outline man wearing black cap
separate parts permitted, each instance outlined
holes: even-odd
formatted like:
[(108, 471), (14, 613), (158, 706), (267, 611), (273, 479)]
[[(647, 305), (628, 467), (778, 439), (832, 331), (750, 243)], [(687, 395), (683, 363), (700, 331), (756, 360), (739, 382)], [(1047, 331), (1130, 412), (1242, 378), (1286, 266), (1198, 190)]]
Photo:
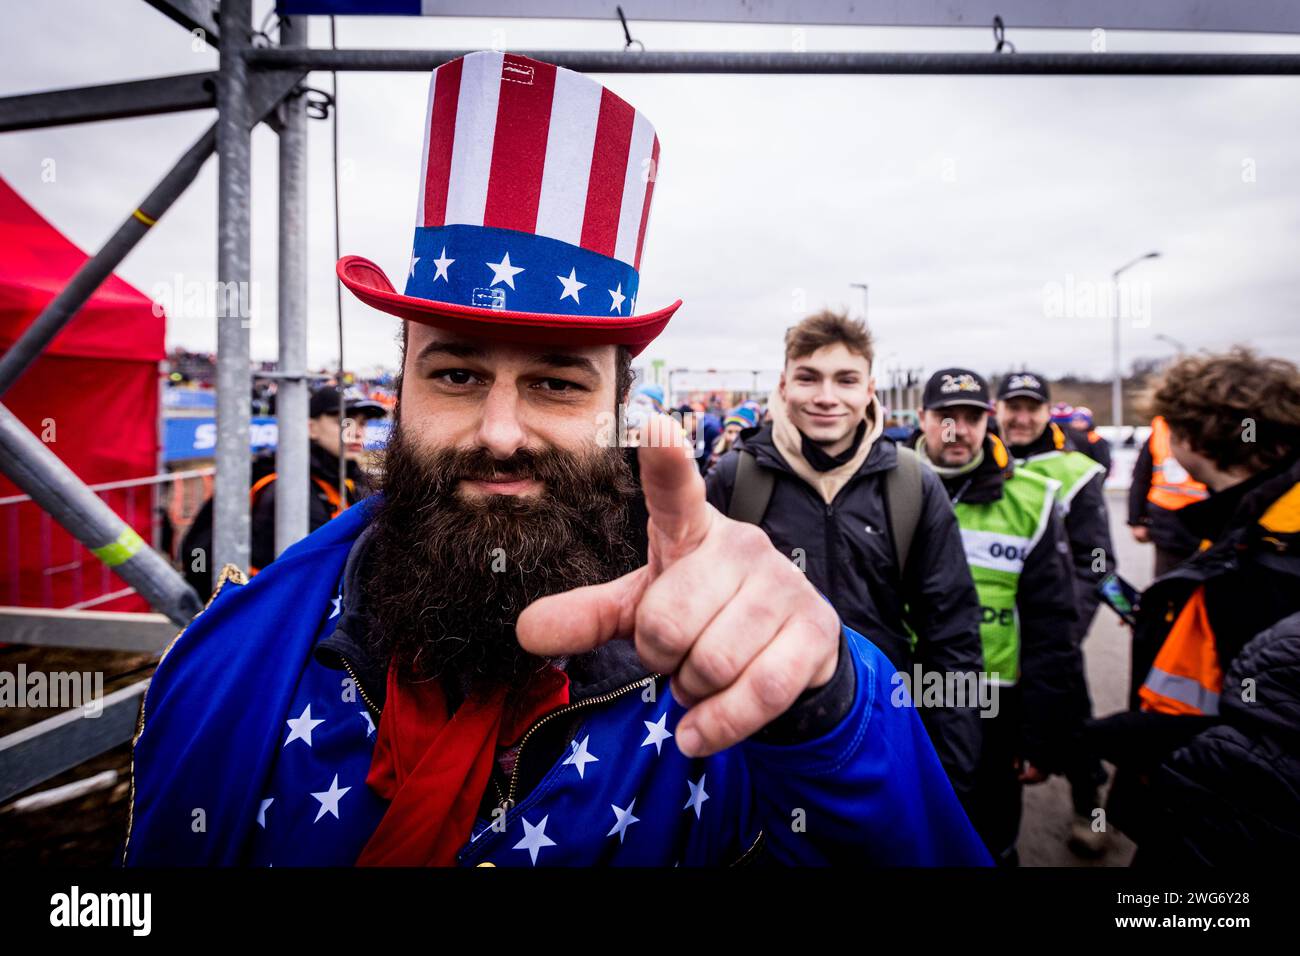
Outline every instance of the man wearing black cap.
[(995, 687), (997, 705), (985, 711), (983, 742), (970, 809), (971, 819), (996, 861), (1015, 864), (1023, 783), (1040, 783), (1051, 773), (1066, 770), (1073, 739), (1081, 728), (1082, 667), (1080, 654), (1071, 639), (1076, 613), (1065, 530), (1053, 504), (1059, 483), (1016, 467), (1001, 440), (988, 432), (989, 413), (993, 411), (987, 383), (976, 371), (951, 367), (935, 373), (924, 388), (921, 430), (914, 442), (917, 453), (938, 474), (955, 508), (965, 554), (980, 601), (985, 678)]
[[(368, 399), (344, 396), (341, 403), (340, 388), (325, 385), (315, 390), (310, 398), (308, 423), (310, 476), (308, 515), (309, 532), (316, 530), (353, 503), (368, 495), (371, 489), (362, 465), (366, 423), (386, 416), (386, 409), (378, 402)], [(275, 559), (275, 499), (278, 483), (274, 455), (254, 460), (251, 495), (251, 537), (250, 570), (254, 573)], [(196, 518), (183, 543), (181, 555), (186, 558), (186, 578), (205, 600), (212, 591), (212, 570), (208, 561), (194, 562), (187, 559), (197, 550), (209, 555), (211, 542), (211, 502), (207, 502)], [(340, 494), (340, 458), (346, 462), (346, 470)], [(345, 414), (340, 419), (340, 404)]]
[[(1104, 490), (1105, 470), (1088, 456), (1074, 450), (1063, 430), (1050, 420), (1050, 392), (1046, 377), (1030, 371), (1005, 375), (998, 387), (997, 418), (1001, 433), (1013, 458), (1026, 470), (1059, 482), (1058, 505), (1063, 517), (1073, 559), (1078, 617), (1073, 634), (1076, 645), (1082, 647), (1100, 599), (1096, 587), (1103, 577), (1115, 568)], [(1075, 813), (1070, 840), (1072, 848), (1092, 855), (1102, 851), (1104, 835), (1091, 829), (1093, 810), (1100, 805), (1097, 789), (1106, 777), (1097, 760), (1090, 758), (1069, 772)]]

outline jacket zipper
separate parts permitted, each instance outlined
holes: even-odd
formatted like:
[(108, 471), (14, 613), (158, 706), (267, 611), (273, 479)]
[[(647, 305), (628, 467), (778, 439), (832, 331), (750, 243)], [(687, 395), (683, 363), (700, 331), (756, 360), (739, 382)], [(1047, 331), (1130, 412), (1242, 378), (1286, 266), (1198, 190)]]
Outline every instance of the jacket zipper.
[(373, 701), (367, 693), (359, 677), (356, 673), (351, 663), (344, 657), (341, 654), (339, 658), (342, 662), (345, 669), (354, 682), (363, 701), (375, 717), (381, 717), (382, 709), (375, 705)]
[[(515, 806), (519, 775), (524, 749), (530, 737), (542, 726), (556, 717), (587, 707), (609, 702), (635, 689), (654, 682), (661, 675), (655, 674), (644, 678), (609, 693), (567, 705), (542, 717), (530, 727), (520, 740), (514, 766), (511, 775), (508, 792), (498, 805), (506, 814)], [(500, 788), (494, 781), (498, 796), (501, 797)]]

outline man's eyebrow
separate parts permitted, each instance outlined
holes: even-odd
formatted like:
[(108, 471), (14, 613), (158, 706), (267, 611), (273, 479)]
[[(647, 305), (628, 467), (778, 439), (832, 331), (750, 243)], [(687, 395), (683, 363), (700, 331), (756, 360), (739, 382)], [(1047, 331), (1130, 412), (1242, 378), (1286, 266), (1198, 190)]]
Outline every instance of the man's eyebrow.
[(586, 372), (596, 378), (600, 378), (600, 374), (594, 362), (585, 357), (569, 353), (553, 352), (547, 352), (538, 357), (538, 363), (558, 369), (574, 369)]
[(436, 355), (446, 355), (457, 358), (481, 358), (485, 351), (476, 345), (460, 342), (439, 342), (435, 341), (429, 343), (421, 349), (417, 356), (417, 362)]

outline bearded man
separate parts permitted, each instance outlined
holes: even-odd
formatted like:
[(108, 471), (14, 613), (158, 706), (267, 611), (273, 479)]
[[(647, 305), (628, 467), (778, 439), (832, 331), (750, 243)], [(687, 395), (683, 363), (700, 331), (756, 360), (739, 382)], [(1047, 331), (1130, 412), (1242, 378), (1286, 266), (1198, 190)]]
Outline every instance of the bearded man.
[[(651, 418), (637, 455), (641, 491), (609, 427), (631, 386), (630, 360), (662, 330), (680, 302), (642, 316), (633, 313), (640, 260), (659, 142), (645, 117), (591, 79), (528, 58), (485, 51), (440, 66), (431, 84), (415, 246), (405, 293), (399, 295), (374, 263), (345, 256), (338, 275), (362, 301), (405, 319), (398, 411), (377, 493), (288, 550), (249, 584), (229, 569), (208, 607), (167, 651), (144, 703), (135, 746), (131, 825), (124, 853), (126, 864), (363, 865), (719, 865), (766, 856), (783, 863), (985, 864), (989, 860), (953, 793), (913, 707), (899, 705), (885, 657), (852, 630), (759, 529), (726, 519), (709, 505), (687, 441), (671, 418)], [(640, 505), (649, 513), (644, 564), (627, 514)]]

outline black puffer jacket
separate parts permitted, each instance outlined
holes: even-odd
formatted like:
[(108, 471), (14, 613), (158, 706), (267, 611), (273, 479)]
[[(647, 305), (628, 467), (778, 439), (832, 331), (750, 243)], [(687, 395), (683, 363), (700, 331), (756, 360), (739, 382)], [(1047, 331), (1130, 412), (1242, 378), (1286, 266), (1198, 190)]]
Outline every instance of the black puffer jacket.
[(1300, 612), (1283, 619), (1245, 645), (1226, 673), (1220, 709), (1220, 724), (1196, 736), (1189, 745), (1175, 752), (1161, 768), (1155, 786), (1157, 803), (1161, 808), (1154, 833), (1141, 845), (1139, 859), (1142, 864), (1195, 864), (1220, 866), (1272, 864), (1291, 867), (1300, 851)]
[[(937, 476), (929, 468), (922, 468), (922, 508), (904, 573), (898, 569), (884, 494), (885, 475), (897, 465), (897, 448), (891, 440), (878, 439), (857, 472), (829, 504), (788, 466), (773, 442), (771, 425), (745, 437), (744, 448), (753, 453), (759, 466), (776, 472), (777, 478), (762, 526), (778, 549), (790, 557), (800, 551), (808, 578), (833, 604), (844, 623), (876, 644), (898, 669), (909, 674), (915, 662), (927, 672), (978, 673), (982, 667), (978, 599), (964, 554), (959, 528), (947, 494)], [(968, 796), (982, 738), (978, 708), (925, 708), (919, 712), (959, 798)], [(722, 457), (706, 478), (708, 501), (726, 514), (734, 487), (739, 452), (735, 449)], [(914, 650), (908, 628), (916, 635)]]

